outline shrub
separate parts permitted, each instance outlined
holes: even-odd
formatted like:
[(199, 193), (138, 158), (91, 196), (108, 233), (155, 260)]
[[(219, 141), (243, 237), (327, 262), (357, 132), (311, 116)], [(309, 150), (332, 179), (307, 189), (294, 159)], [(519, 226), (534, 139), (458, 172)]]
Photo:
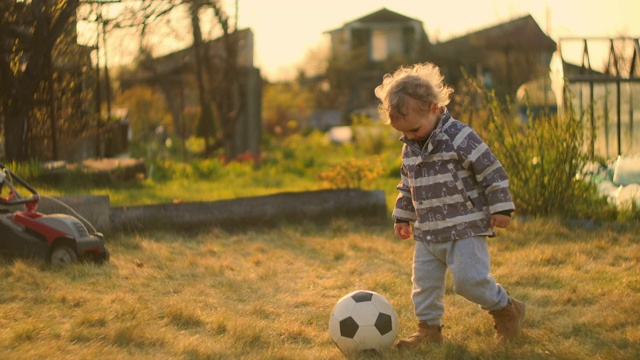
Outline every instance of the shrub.
[(365, 188), (373, 180), (383, 173), (379, 157), (374, 156), (362, 160), (351, 158), (345, 160), (336, 166), (332, 167), (325, 171), (318, 174), (318, 178), (323, 182), (323, 186), (327, 188)]
[[(386, 150), (398, 144), (399, 133), (390, 126), (385, 124), (377, 124), (369, 117), (365, 115), (355, 116), (352, 116), (352, 127), (354, 135), (354, 139), (357, 146), (366, 154), (371, 154), (380, 155)], [(399, 150), (399, 144), (397, 147)]]
[(529, 121), (523, 123), (513, 116), (514, 112), (508, 102), (502, 103), (497, 99), (495, 93), (480, 88), (476, 94), (482, 95), (476, 105), (486, 110), (484, 119), (481, 111), (469, 111), (476, 115), (474, 127), (491, 148), (508, 172), (510, 188), (519, 213), (544, 216), (552, 215), (565, 217), (585, 216), (585, 210), (597, 203), (597, 189), (592, 184), (584, 182), (578, 176), (590, 159), (584, 149), (585, 129), (583, 120), (569, 107), (563, 112), (556, 114), (545, 113), (535, 116), (529, 112)]
[(275, 168), (277, 173), (284, 174), (291, 174), (303, 177), (307, 176), (314, 169), (328, 158), (322, 154), (331, 154), (333, 149), (325, 134), (319, 131), (313, 131), (306, 135), (298, 133), (289, 136), (282, 139), (278, 139), (273, 137), (267, 139), (272, 140), (264, 146), (264, 155), (262, 163), (263, 167), (271, 167)]

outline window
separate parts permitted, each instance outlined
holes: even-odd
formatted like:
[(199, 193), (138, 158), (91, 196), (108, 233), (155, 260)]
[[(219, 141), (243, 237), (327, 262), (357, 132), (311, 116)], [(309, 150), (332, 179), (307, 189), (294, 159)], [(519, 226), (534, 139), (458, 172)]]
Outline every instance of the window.
[(388, 59), (390, 55), (401, 54), (403, 49), (402, 33), (400, 29), (385, 29), (383, 30), (373, 30), (371, 34), (371, 52), (370, 56), (372, 61), (383, 61)]

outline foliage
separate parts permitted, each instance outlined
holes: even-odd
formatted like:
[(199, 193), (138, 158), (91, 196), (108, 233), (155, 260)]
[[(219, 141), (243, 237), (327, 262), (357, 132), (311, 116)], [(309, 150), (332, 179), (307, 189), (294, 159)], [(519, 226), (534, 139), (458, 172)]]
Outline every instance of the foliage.
[(166, 106), (162, 95), (147, 86), (137, 86), (125, 90), (120, 94), (118, 94), (114, 102), (116, 105), (127, 109), (128, 125), (132, 135), (130, 143), (131, 145), (131, 155), (135, 157), (145, 156), (151, 143), (155, 142), (160, 140), (156, 131), (162, 126), (168, 134), (174, 132), (171, 116)]
[[(64, 173), (39, 170), (35, 164), (15, 171), (51, 194), (87, 192), (98, 194), (109, 193), (113, 206), (179, 201), (211, 201), (236, 197), (268, 194), (278, 192), (312, 190), (323, 188), (351, 188), (382, 189), (386, 191), (389, 207), (393, 206), (400, 165), (400, 145), (397, 141), (398, 134), (388, 125), (375, 123), (365, 116), (353, 117), (354, 142), (341, 144), (331, 142), (326, 133), (317, 130), (306, 133), (295, 132), (286, 136), (264, 135), (260, 157), (244, 153), (230, 160), (221, 152), (207, 160), (195, 159), (194, 154), (204, 147), (202, 138), (190, 137), (182, 149), (164, 147), (146, 154), (147, 179), (133, 186), (129, 183), (118, 184), (104, 177), (93, 177), (80, 171)], [(525, 123), (516, 120), (508, 106), (497, 101), (494, 95), (473, 82), (469, 82), (469, 86), (458, 91), (452, 110), (453, 116), (472, 124), (506, 168), (518, 215), (545, 216), (599, 220), (635, 221), (640, 217), (638, 208), (618, 209), (598, 195), (595, 184), (581, 173), (589, 158), (583, 151), (584, 128), (582, 119), (571, 112), (556, 115), (544, 114)], [(150, 102), (140, 108), (143, 113)]]
[(263, 126), (265, 131), (270, 134), (285, 137), (308, 127), (304, 122), (310, 115), (315, 106), (313, 99), (310, 92), (302, 87), (296, 82), (264, 84), (262, 103), (262, 110)]
[(596, 204), (599, 209), (605, 208), (601, 213), (606, 217), (610, 209), (598, 198), (596, 186), (583, 181), (579, 176), (590, 159), (584, 150), (585, 131), (583, 118), (578, 116), (569, 108), (558, 114), (541, 113), (538, 117), (530, 113), (528, 121), (524, 123), (515, 118), (513, 110), (508, 103), (499, 102), (495, 94), (469, 81), (467, 102), (461, 102), (458, 110), (475, 129), (488, 144), (507, 170), (510, 187), (519, 214), (540, 216), (587, 217), (597, 216), (593, 210)]
[(87, 110), (82, 85), (87, 78), (85, 73), (89, 68), (86, 63), (89, 56), (75, 44), (75, 15), (79, 4), (78, 0), (37, 2), (4, 1), (0, 3), (0, 41), (3, 45), (0, 49), (0, 116), (4, 119), (3, 124), (6, 157), (10, 160), (26, 161), (44, 157), (48, 158), (55, 157), (57, 149), (56, 138), (64, 135), (77, 136), (86, 124), (87, 118), (83, 116), (83, 110)]
[(369, 117), (365, 115), (352, 115), (352, 127), (354, 134), (354, 139), (358, 147), (365, 153), (380, 155), (389, 150), (399, 146), (398, 140), (401, 135), (389, 125), (376, 123)]
[(343, 112), (345, 122), (349, 120), (348, 115), (353, 111), (368, 107), (377, 101), (373, 89), (378, 85), (384, 74), (392, 72), (402, 65), (414, 62), (418, 59), (412, 59), (408, 56), (396, 54), (383, 61), (370, 61), (369, 35), (366, 30), (355, 30), (347, 53), (339, 51), (340, 46), (334, 48), (334, 52), (327, 62), (324, 80), (329, 85), (327, 91), (320, 93), (316, 93), (319, 103), (324, 107), (339, 109)]
[[(314, 131), (306, 135), (297, 133), (283, 139), (279, 139), (274, 137), (268, 137), (264, 147), (263, 158), (261, 168), (273, 167), (275, 173), (286, 174), (291, 174), (302, 177), (306, 177), (309, 173), (314, 172), (328, 162), (340, 157), (339, 153), (333, 151), (338, 150), (327, 140), (326, 135), (318, 131)], [(319, 156), (319, 154), (331, 154), (328, 156)]]
[(360, 159), (351, 158), (345, 160), (339, 164), (324, 171), (319, 173), (318, 177), (323, 183), (324, 187), (336, 189), (341, 188), (367, 188), (367, 184), (371, 183), (371, 181), (381, 175), (383, 171), (378, 157), (373, 156), (368, 158)]
[(156, 161), (151, 163), (149, 166), (153, 168), (153, 174), (149, 177), (154, 183), (161, 184), (175, 178), (184, 179), (206, 179), (216, 177), (225, 172), (224, 165), (220, 159), (210, 159), (185, 162), (179, 162), (159, 159)]

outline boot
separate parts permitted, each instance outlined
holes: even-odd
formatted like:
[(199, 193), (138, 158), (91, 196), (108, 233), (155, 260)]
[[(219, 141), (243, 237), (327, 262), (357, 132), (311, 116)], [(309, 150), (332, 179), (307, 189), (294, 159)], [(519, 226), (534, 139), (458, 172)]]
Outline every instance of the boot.
[(416, 348), (423, 344), (432, 343), (438, 343), (443, 341), (442, 332), (443, 325), (429, 325), (424, 321), (419, 321), (418, 326), (418, 331), (407, 338), (399, 340), (396, 346), (399, 349), (411, 349)]
[(493, 316), (495, 323), (495, 328), (497, 332), (496, 336), (498, 340), (502, 341), (513, 338), (519, 333), (525, 312), (525, 304), (510, 297), (508, 304), (505, 308), (488, 312)]

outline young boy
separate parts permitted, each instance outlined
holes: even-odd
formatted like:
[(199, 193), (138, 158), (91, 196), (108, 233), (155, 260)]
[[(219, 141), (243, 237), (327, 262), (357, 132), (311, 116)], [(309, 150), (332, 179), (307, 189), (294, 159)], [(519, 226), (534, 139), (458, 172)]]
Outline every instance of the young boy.
[(453, 89), (446, 85), (438, 67), (428, 62), (408, 67), (402, 67), (392, 74), (385, 75), (382, 83), (374, 91), (381, 102), (379, 109), (382, 118), (402, 134), (403, 147), (402, 152), (401, 180), (397, 188), (399, 192), (393, 213), (395, 234), (401, 239), (415, 238), (412, 299), (418, 322), (417, 332), (396, 344), (400, 348), (415, 348), (425, 343), (442, 342), (442, 319), (444, 308), (445, 274), (448, 268), (452, 274), (456, 293), (479, 305), (493, 316), (498, 340), (510, 339), (518, 334), (525, 311), (525, 304), (510, 298), (502, 286), (496, 283), (489, 271), (490, 265), (486, 236), (495, 236), (494, 227), (505, 228), (510, 225), (510, 215), (515, 208), (509, 191), (507, 175), (501, 164), (472, 128), (452, 118), (445, 107), (449, 102)]

